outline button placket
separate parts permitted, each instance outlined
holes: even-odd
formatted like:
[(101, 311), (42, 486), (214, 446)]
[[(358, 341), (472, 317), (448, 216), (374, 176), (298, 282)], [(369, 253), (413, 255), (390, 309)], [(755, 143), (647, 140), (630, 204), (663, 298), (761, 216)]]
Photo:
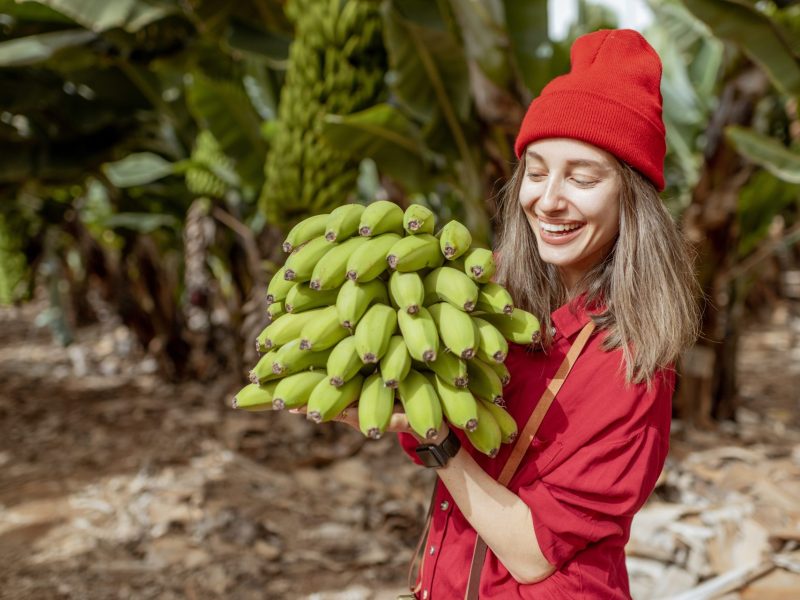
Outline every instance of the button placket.
[[(450, 508), (451, 504), (449, 500), (445, 499), (440, 501), (439, 507), (444, 514), (435, 512), (427, 545), (427, 553), (423, 554), (423, 586), (422, 599), (427, 598), (427, 593), (431, 586), (434, 579), (438, 560), (441, 555), (441, 547), (446, 534), (450, 519), (451, 513)], [(435, 523), (438, 527), (433, 527)]]

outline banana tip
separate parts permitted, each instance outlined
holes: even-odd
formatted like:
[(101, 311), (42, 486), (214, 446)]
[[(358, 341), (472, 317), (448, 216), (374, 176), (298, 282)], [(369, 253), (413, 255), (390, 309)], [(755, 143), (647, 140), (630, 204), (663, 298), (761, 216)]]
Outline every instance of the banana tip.
[(409, 305), (406, 309), (407, 314), (417, 314), (419, 311), (419, 306), (415, 304), (411, 304), (413, 305)]
[(254, 371), (250, 371), (249, 375), (248, 376), (249, 381), (253, 384), (258, 384), (259, 382), (258, 377)]
[(376, 363), (378, 359), (376, 354), (367, 352), (369, 353), (362, 354), (362, 362), (366, 364), (375, 363)]
[(292, 281), (294, 280), (296, 275), (294, 271), (290, 269), (287, 269), (284, 273), (284, 279), (288, 281)]
[(436, 355), (437, 357), (436, 351), (430, 349), (425, 351), (424, 351), (422, 355), (424, 362), (432, 362), (436, 360)]
[(346, 275), (347, 279), (353, 281), (357, 281), (357, 279), (358, 275), (356, 271), (350, 270), (352, 271), (348, 271)]
[(420, 222), (415, 219), (411, 219), (413, 220), (409, 220), (407, 226), (408, 230), (413, 231), (417, 231), (420, 227)]
[(512, 443), (516, 440), (518, 436), (516, 432), (508, 436), (506, 443)]
[(231, 403), (232, 408), (237, 409), (239, 408), (238, 398), (234, 397)]
[(475, 354), (475, 349), (473, 348), (467, 348), (462, 352), (460, 356), (465, 359), (468, 360), (474, 358)]
[(509, 315), (513, 313), (513, 305), (508, 304), (503, 307), (503, 313)]
[(284, 367), (278, 363), (273, 363), (272, 368), (272, 372), (275, 374), (282, 374), (284, 370)]
[(312, 421), (316, 423), (320, 423), (322, 421), (322, 417), (320, 412), (318, 411), (312, 411), (307, 414), (307, 418)]
[(493, 354), (492, 357), (494, 361), (498, 363), (502, 363), (505, 359), (506, 358), (506, 354), (502, 351), (499, 350)]
[(473, 311), (475, 307), (475, 303), (471, 301), (468, 301), (464, 303), (463, 307), (465, 312), (471, 312)]
[(392, 269), (396, 269), (398, 263), (398, 259), (396, 255), (391, 254), (387, 256), (387, 262), (388, 266)]
[(499, 449), (497, 448), (493, 448), (487, 453), (490, 458), (495, 458), (497, 455), (499, 451)]
[(307, 350), (311, 348), (311, 341), (307, 339), (301, 339), (300, 343), (299, 344), (299, 349), (302, 350)]
[(376, 440), (381, 438), (382, 434), (379, 428), (370, 428), (367, 433), (367, 436), (371, 439)]
[(366, 237), (370, 236), (372, 231), (370, 226), (363, 226), (359, 228), (359, 235)]
[(468, 377), (464, 376), (465, 377), (456, 377), (454, 380), (454, 385), (458, 388), (463, 388), (461, 389), (468, 387), (469, 381)]
[(456, 249), (452, 246), (448, 244), (446, 244), (443, 251), (444, 256), (448, 259), (452, 259), (455, 255), (456, 253)]
[(320, 280), (316, 279), (309, 281), (309, 287), (312, 289), (316, 290), (320, 290), (321, 286), (321, 284)]
[(384, 386), (393, 389), (397, 389), (399, 384), (398, 380), (393, 379), (389, 379), (391, 380), (385, 380), (384, 382)]
[(467, 421), (464, 426), (467, 431), (472, 432), (476, 430), (478, 426), (478, 420), (474, 418), (472, 418)]
[(431, 428), (426, 431), (425, 436), (426, 439), (432, 439), (436, 437), (438, 432), (439, 431), (435, 428)]
[(493, 398), (492, 402), (498, 406), (505, 408), (506, 404), (505, 400), (502, 396), (498, 395)]
[(293, 249), (293, 245), (288, 242), (283, 242), (282, 246), (282, 250), (286, 253), (290, 253)]
[(470, 270), (475, 277), (480, 277), (483, 275), (484, 269), (477, 265), (473, 265)]
[(330, 378), (330, 384), (335, 387), (341, 387), (344, 383), (343, 379), (341, 377), (335, 376)]
[(333, 231), (329, 231), (325, 233), (325, 239), (330, 242), (331, 242), (335, 241), (337, 236), (335, 232)]
[(272, 402), (272, 406), (274, 410), (281, 410), (285, 408), (285, 403), (283, 399), (279, 398), (274, 398)]

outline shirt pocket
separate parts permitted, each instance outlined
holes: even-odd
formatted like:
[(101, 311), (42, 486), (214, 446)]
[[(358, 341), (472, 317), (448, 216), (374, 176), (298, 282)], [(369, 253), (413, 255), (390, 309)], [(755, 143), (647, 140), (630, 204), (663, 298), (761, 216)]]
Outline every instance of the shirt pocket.
[[(547, 475), (558, 463), (557, 459), (563, 450), (563, 442), (556, 440), (548, 440), (534, 437), (526, 461), (530, 461), (531, 467), (530, 475), (537, 479)], [(520, 470), (529, 471), (524, 468)]]

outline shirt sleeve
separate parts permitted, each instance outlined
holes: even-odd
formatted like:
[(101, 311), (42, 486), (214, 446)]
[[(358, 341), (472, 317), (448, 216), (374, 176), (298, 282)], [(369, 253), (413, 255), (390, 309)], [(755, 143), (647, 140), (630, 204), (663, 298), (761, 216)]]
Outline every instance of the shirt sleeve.
[(667, 449), (661, 434), (655, 427), (647, 426), (637, 433), (620, 440), (597, 442), (581, 448), (546, 476), (520, 488), (518, 494), (530, 508), (536, 537), (545, 558), (558, 568), (587, 546), (610, 536), (621, 535), (626, 531), (632, 517), (641, 507), (652, 492), (666, 459)]

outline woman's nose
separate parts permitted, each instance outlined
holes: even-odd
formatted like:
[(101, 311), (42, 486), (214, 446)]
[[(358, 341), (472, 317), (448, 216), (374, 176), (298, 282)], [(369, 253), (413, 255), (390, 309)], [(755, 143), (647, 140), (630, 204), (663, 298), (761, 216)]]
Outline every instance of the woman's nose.
[(554, 212), (564, 207), (564, 199), (562, 195), (562, 179), (555, 177), (550, 177), (547, 181), (544, 189), (536, 204), (541, 211), (546, 212)]

